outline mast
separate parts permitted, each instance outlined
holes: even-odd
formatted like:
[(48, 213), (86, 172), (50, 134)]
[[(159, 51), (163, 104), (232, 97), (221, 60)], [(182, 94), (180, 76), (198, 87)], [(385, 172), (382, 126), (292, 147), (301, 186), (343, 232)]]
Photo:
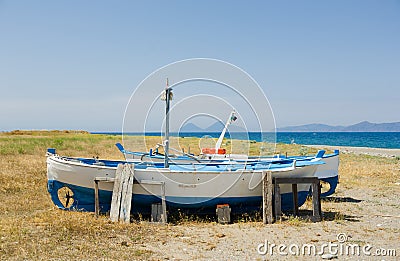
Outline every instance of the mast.
[(166, 114), (165, 133), (165, 138), (164, 143), (165, 141), (164, 152), (165, 156), (164, 161), (164, 167), (167, 168), (169, 167), (169, 119), (170, 101), (172, 93), (170, 89), (169, 88), (168, 77), (166, 80), (165, 96), (166, 106)]
[(233, 110), (230, 115), (228, 119), (220, 136), (216, 144), (215, 149), (215, 153), (218, 154), (218, 149), (219, 149), (221, 145), (227, 129), (229, 125), (237, 119), (237, 117), (235, 115), (235, 110)]

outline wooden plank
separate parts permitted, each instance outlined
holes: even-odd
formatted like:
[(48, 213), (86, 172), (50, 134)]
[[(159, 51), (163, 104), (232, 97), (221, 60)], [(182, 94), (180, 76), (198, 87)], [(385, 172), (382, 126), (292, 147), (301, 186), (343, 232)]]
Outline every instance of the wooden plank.
[(99, 209), (99, 193), (98, 180), (95, 179), (94, 182), (95, 198), (95, 217), (98, 218), (100, 210)]
[(115, 178), (105, 177), (97, 177), (96, 176), (95, 181), (110, 182), (114, 182)]
[(279, 184), (277, 182), (274, 184), (274, 188), (275, 208), (275, 220), (281, 219), (282, 212), (281, 205), (281, 197)]
[(165, 190), (165, 183), (164, 181), (161, 185), (161, 192), (162, 208), (162, 221), (163, 223), (167, 223), (167, 217), (166, 202), (165, 193), (166, 195)]
[(217, 217), (217, 222), (221, 224), (229, 224), (231, 221), (231, 217), (230, 219), (231, 213), (231, 209), (228, 204), (219, 204), (221, 205), (217, 205), (216, 211)]
[(136, 182), (139, 184), (154, 185), (161, 185), (165, 182), (161, 181), (147, 180), (143, 180)]
[(273, 213), (272, 194), (273, 187), (272, 180), (272, 175), (270, 171), (264, 171), (263, 174), (263, 223), (266, 224), (272, 224), (273, 222)]
[(298, 193), (297, 184), (292, 184), (293, 201), (293, 212), (294, 216), (298, 216), (299, 215), (298, 204)]
[(163, 222), (162, 217), (162, 204), (158, 203), (156, 203), (151, 205), (151, 222), (157, 222), (155, 223), (162, 222)]
[(117, 222), (119, 218), (119, 213), (121, 201), (121, 198), (120, 193), (122, 189), (121, 177), (123, 172), (123, 166), (122, 164), (118, 164), (118, 165), (115, 176), (113, 191), (112, 198), (110, 213), (110, 218), (112, 222)]
[(321, 221), (322, 217), (321, 204), (320, 196), (321, 192), (321, 189), (319, 179), (318, 182), (314, 182), (312, 185), (312, 192), (313, 210), (313, 215), (314, 221)]
[(129, 223), (130, 221), (131, 199), (132, 201), (132, 190), (134, 175), (134, 166), (131, 167), (129, 164), (124, 164), (123, 171), (122, 180), (123, 186), (122, 184), (121, 201), (120, 215), (119, 217), (120, 221), (124, 222), (125, 223)]
[(125, 200), (126, 196), (127, 188), (127, 182), (128, 172), (127, 174), (125, 167), (125, 163), (123, 166), (121, 177), (121, 192), (120, 190), (121, 197), (121, 201), (119, 211), (119, 220), (122, 221), (125, 219), (125, 213), (123, 213)]
[(273, 179), (275, 180), (275, 182), (279, 184), (310, 184), (319, 180), (318, 179), (317, 177), (281, 177), (277, 177)]
[(135, 179), (134, 172), (135, 165), (131, 164), (132, 165), (128, 165), (129, 171), (128, 191), (127, 193), (128, 197), (127, 200), (127, 204), (129, 204), (127, 207), (127, 212), (129, 216), (128, 217), (128, 222), (130, 222), (130, 214), (132, 205), (133, 191), (133, 184)]
[(267, 217), (269, 209), (267, 203), (268, 192), (267, 183), (268, 182), (267, 173), (266, 171), (263, 171), (262, 175), (263, 179), (262, 188), (262, 197), (263, 199), (262, 204), (262, 208), (263, 224), (268, 224)]

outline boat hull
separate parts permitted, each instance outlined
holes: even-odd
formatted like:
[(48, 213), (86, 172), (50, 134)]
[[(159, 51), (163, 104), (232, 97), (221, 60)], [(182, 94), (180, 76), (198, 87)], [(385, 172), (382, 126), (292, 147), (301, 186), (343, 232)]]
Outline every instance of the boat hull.
[[(156, 181), (165, 183), (165, 197), (169, 208), (179, 208), (197, 211), (201, 210), (205, 212), (214, 211), (217, 204), (229, 204), (234, 212), (243, 212), (260, 208), (262, 203), (262, 171), (252, 171), (242, 170), (217, 172), (197, 171), (173, 171), (169, 169), (148, 167), (140, 168), (135, 168), (135, 178), (140, 184), (133, 184), (132, 212), (149, 212), (152, 204), (161, 202), (161, 191), (160, 186), (140, 183), (146, 181)], [(90, 211), (94, 211), (94, 179), (101, 177), (114, 178), (116, 167), (92, 165), (83, 163), (78, 160), (73, 160), (51, 155), (47, 159), (48, 185), (48, 190), (54, 203), (60, 208)], [(272, 176), (287, 177), (313, 177), (319, 165), (310, 165), (288, 171), (273, 172)], [(113, 183), (99, 182), (99, 197), (101, 212), (109, 211), (113, 187)], [(291, 209), (293, 203), (291, 185), (281, 183), (282, 205), (283, 209)], [(306, 184), (298, 184), (298, 191), (299, 207), (305, 202), (310, 186)], [(63, 195), (60, 196), (60, 189), (68, 188), (71, 192), (70, 199), (71, 204), (66, 204), (62, 202)]]
[[(318, 166), (314, 176), (319, 178), (320, 180), (329, 184), (329, 190), (321, 194), (322, 197), (330, 196), (335, 192), (339, 179), (338, 175), (339, 161), (339, 152), (337, 149), (334, 154), (323, 155), (321, 159), (325, 163)], [(293, 156), (287, 157), (280, 155), (276, 158), (250, 158), (246, 155), (236, 154), (205, 154), (198, 158), (198, 162), (222, 162), (230, 160), (241, 162), (255, 162), (260, 161), (260, 162), (286, 159), (302, 161), (311, 161), (316, 160), (316, 156)], [(164, 162), (164, 157), (158, 155), (150, 156), (145, 153), (139, 153), (126, 152), (123, 148), (122, 150), (128, 162), (137, 163), (148, 161), (151, 162)], [(178, 157), (171, 157), (170, 160), (176, 164), (196, 163), (195, 159), (185, 156), (180, 156)], [(141, 157), (136, 155), (140, 154)]]

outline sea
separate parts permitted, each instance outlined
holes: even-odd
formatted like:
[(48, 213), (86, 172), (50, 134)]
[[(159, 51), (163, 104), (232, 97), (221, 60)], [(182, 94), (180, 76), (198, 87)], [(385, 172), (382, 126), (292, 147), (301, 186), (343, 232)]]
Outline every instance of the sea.
[[(383, 148), (400, 149), (400, 132), (280, 132), (274, 133), (246, 132), (236, 132), (232, 133), (226, 133), (225, 138), (239, 139), (244, 140), (250, 140), (259, 142), (263, 141), (290, 144), (315, 145), (349, 146), (358, 147)], [(202, 138), (207, 137), (218, 138), (221, 133), (213, 132), (182, 132), (178, 133), (172, 132), (170, 136), (189, 137), (195, 137)], [(150, 136), (160, 136), (164, 133), (156, 132), (148, 132), (144, 134), (137, 132), (130, 132), (123, 135), (141, 136), (143, 135)], [(122, 132), (92, 132), (95, 134), (122, 135)]]

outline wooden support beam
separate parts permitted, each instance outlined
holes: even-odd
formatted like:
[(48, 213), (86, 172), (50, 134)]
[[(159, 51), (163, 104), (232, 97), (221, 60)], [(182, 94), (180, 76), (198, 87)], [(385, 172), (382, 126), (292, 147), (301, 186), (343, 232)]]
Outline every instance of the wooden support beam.
[(273, 192), (272, 194), (273, 188), (272, 179), (272, 175), (270, 171), (264, 171), (263, 174), (263, 223), (266, 224), (272, 224), (273, 222), (273, 209), (272, 198)]
[(98, 180), (95, 179), (94, 181), (95, 197), (95, 217), (98, 218), (100, 210), (99, 203), (99, 191)]
[(274, 180), (274, 182), (278, 182), (280, 184), (311, 184), (318, 181), (318, 178), (316, 177), (275, 177)]
[(110, 218), (112, 222), (117, 222), (119, 218), (119, 213), (121, 201), (121, 197), (120, 192), (122, 189), (122, 185), (121, 180), (123, 173), (123, 166), (122, 164), (118, 164), (115, 176), (114, 185), (113, 189), (111, 205), (110, 214)]
[(293, 212), (294, 216), (298, 216), (299, 215), (298, 204), (298, 195), (297, 184), (292, 184), (293, 201)]
[(219, 204), (218, 206), (217, 204), (216, 211), (217, 219), (218, 223), (223, 224), (229, 224), (231, 221), (231, 209), (228, 204)]
[(124, 164), (123, 173), (122, 187), (121, 196), (121, 204), (120, 211), (119, 220), (125, 223), (130, 223), (130, 216), (132, 197), (132, 191), (134, 175), (134, 165)]
[(274, 187), (274, 192), (275, 214), (275, 219), (276, 221), (281, 219), (282, 212), (281, 203), (281, 195), (280, 190), (279, 183), (275, 182)]
[(119, 164), (116, 171), (111, 205), (110, 216), (111, 221), (115, 222), (119, 220), (125, 223), (130, 223), (130, 214), (132, 198), (132, 191), (134, 176), (134, 166), (130, 164)]
[(163, 222), (162, 217), (162, 204), (160, 203), (154, 203), (156, 204), (151, 204), (151, 216), (150, 221), (154, 223), (158, 223)]
[(322, 219), (321, 202), (320, 197), (321, 191), (320, 182), (318, 181), (319, 182), (312, 183), (312, 192), (313, 210), (313, 221), (321, 221)]
[(162, 221), (163, 223), (167, 223), (168, 222), (167, 219), (167, 210), (166, 205), (165, 188), (165, 183), (163, 182), (161, 186), (161, 192), (162, 208)]

